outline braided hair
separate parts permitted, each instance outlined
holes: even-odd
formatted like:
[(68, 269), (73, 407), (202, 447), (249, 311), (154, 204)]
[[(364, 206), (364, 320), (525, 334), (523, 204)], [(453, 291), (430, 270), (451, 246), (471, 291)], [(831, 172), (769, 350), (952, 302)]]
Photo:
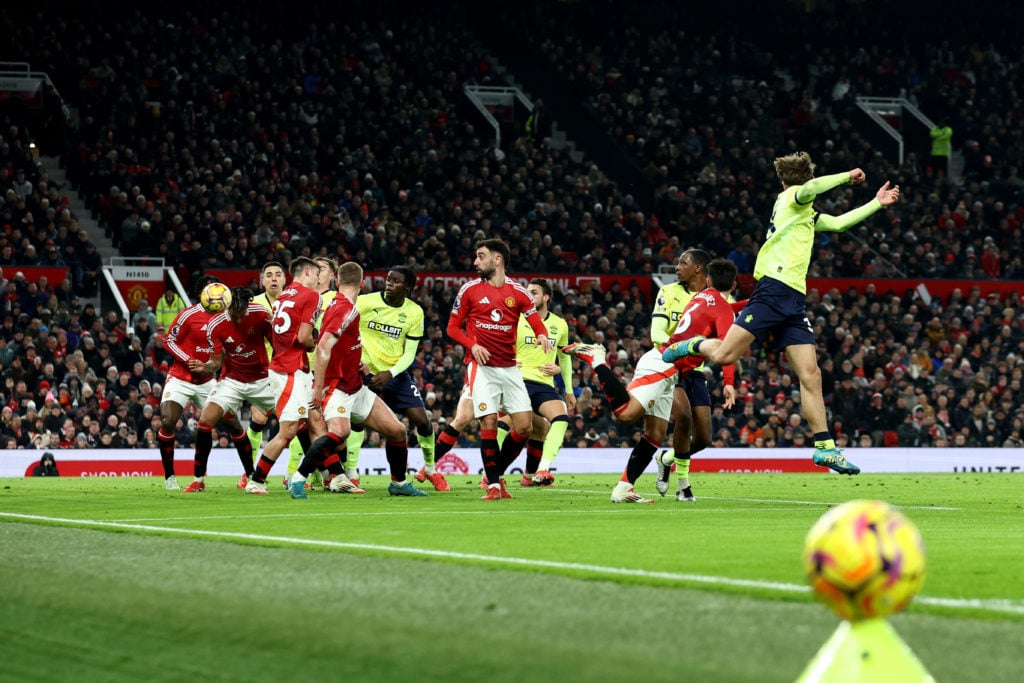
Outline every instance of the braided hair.
[(246, 287), (236, 287), (231, 289), (232, 301), (229, 309), (236, 312), (245, 312), (248, 306), (255, 294), (252, 290)]

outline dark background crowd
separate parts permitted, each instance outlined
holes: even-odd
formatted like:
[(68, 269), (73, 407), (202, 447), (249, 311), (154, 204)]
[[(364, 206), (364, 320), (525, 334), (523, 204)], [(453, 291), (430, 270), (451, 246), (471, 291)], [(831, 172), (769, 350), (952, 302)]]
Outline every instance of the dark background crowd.
[[(847, 445), (1020, 445), (1023, 349), (1018, 296), (990, 297), (983, 281), (1024, 279), (1021, 244), (1024, 107), (1019, 93), (1021, 48), (1009, 26), (963, 13), (956, 2), (937, 2), (925, 18), (909, 7), (853, 2), (754, 4), (725, 21), (716, 8), (664, 2), (499, 3), (485, 14), (469, 2), (461, 13), (396, 12), (386, 3), (306, 3), (299, 12), (261, 1), (239, 9), (214, 3), (179, 2), (155, 16), (120, 1), (80, 7), (46, 0), (0, 12), (7, 41), (0, 56), (48, 72), (74, 116), (60, 136), (9, 103), (0, 110), (0, 290), (5, 294), (0, 356), (4, 408), (0, 428), (7, 447), (155, 447), (159, 394), (170, 358), (156, 319), (140, 324), (94, 306), (101, 258), (68, 201), (77, 194), (123, 256), (163, 257), (188, 282), (209, 268), (257, 269), (266, 261), (322, 254), (377, 270), (400, 263), (427, 271), (471, 272), (475, 240), (496, 235), (510, 242), (513, 273), (619, 274), (645, 278), (693, 245), (730, 258), (749, 275), (778, 189), (770, 161), (796, 149), (808, 149), (823, 174), (862, 167), (873, 186), (892, 179), (904, 188), (902, 203), (841, 236), (820, 238), (811, 276), (953, 278), (978, 283), (945, 300), (902, 291), (812, 292), (808, 296), (834, 429)], [(810, 443), (791, 372), (769, 350), (754, 349), (743, 361), (737, 409), (714, 412), (716, 445), (803, 446)], [(573, 337), (607, 345), (623, 378), (648, 346), (651, 300), (620, 288), (557, 292), (552, 308), (570, 321)], [(931, 118), (949, 122), (963, 166), (956, 179), (919, 144), (899, 162), (853, 104), (858, 95), (905, 96)], [(443, 335), (454, 292), (438, 284), (413, 296), (427, 310), (427, 337), (413, 370), (435, 418), (451, 417), (462, 384), (462, 351)], [(609, 418), (588, 367), (574, 374), (580, 405), (565, 444), (595, 446), (630, 445), (638, 432)], [(519, 110), (503, 121), (503, 146), (461, 90), (464, 84), (507, 85), (517, 80), (550, 96), (529, 119)], [(821, 197), (818, 209), (837, 214), (870, 198), (867, 190), (849, 189)], [(61, 159), (71, 184), (56, 188), (38, 162), (33, 140)], [(28, 281), (18, 266), (67, 266), (64, 282)], [(551, 133), (561, 131), (597, 130), (599, 143), (565, 148)], [(182, 447), (192, 442), (187, 412), (177, 431)], [(470, 428), (461, 446), (476, 443)]]

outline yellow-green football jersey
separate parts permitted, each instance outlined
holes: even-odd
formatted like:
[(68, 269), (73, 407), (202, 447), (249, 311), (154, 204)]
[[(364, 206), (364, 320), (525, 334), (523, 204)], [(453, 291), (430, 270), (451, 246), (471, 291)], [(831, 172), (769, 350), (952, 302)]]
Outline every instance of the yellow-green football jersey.
[[(315, 328), (318, 334), (317, 341), (319, 341), (319, 332), (321, 328), (326, 309), (339, 293), (333, 289), (320, 294), (320, 307), (315, 322)], [(315, 368), (316, 348), (308, 353), (310, 369)]]
[(677, 282), (662, 286), (657, 295), (655, 307), (652, 315), (651, 336), (654, 343), (661, 343), (667, 340), (675, 331), (679, 320), (696, 292), (689, 291), (683, 283)]
[(813, 199), (804, 205), (797, 200), (797, 192), (801, 186), (795, 185), (787, 188), (778, 195), (772, 212), (771, 223), (764, 243), (758, 252), (754, 272), (755, 279), (768, 277), (781, 282), (802, 293), (806, 293), (806, 278), (813, 249), (815, 236)]
[(556, 362), (557, 350), (569, 343), (568, 332), (568, 325), (564, 319), (549, 312), (543, 320), (544, 327), (548, 330), (547, 337), (553, 341), (553, 349), (549, 352), (545, 353), (542, 346), (536, 345), (536, 336), (531, 326), (524, 316), (520, 316), (515, 347), (516, 359), (521, 362), (520, 368), (523, 379), (555, 386), (554, 376), (546, 375), (539, 370), (540, 366)]
[[(263, 292), (253, 297), (252, 302), (264, 306), (268, 311), (273, 312), (273, 306), (266, 292)], [(272, 344), (268, 338), (265, 342), (268, 360), (273, 357), (273, 351)]]
[(393, 307), (384, 302), (383, 291), (361, 295), (357, 298), (356, 307), (360, 315), (360, 329), (362, 348), (362, 360), (374, 373), (390, 370), (404, 354), (406, 339), (421, 340), (424, 336), (424, 313), (422, 307), (407, 297), (401, 306)]

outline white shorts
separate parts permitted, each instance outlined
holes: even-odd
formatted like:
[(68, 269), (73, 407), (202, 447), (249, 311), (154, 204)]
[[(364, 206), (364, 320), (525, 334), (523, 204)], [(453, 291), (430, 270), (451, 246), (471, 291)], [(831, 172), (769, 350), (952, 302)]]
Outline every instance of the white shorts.
[(638, 400), (644, 408), (646, 414), (670, 421), (674, 390), (678, 379), (678, 370), (673, 364), (664, 362), (661, 358), (661, 353), (655, 348), (642, 355), (635, 368), (633, 378), (627, 386), (628, 393)]
[(474, 362), (467, 366), (467, 380), (470, 390), (470, 396), (473, 402), (474, 416), (478, 418), (487, 415), (503, 412), (509, 415), (524, 412), (532, 412), (532, 407), (519, 367), (499, 367), (481, 366)]
[(164, 385), (161, 402), (172, 402), (178, 404), (184, 411), (190, 401), (200, 410), (204, 407), (211, 392), (216, 385), (216, 381), (211, 381), (200, 384), (195, 384), (170, 375)]
[(312, 399), (312, 373), (299, 371), (289, 374), (285, 374), (269, 370), (268, 375), (275, 402), (275, 411), (279, 422), (294, 422), (308, 418)]
[(265, 412), (274, 409), (277, 397), (268, 377), (249, 383), (244, 383), (236, 379), (226, 378), (219, 380), (209, 395), (208, 401), (221, 407), (226, 412), (236, 412), (246, 400), (256, 407)]
[(337, 418), (348, 418), (352, 423), (359, 424), (366, 420), (374, 406), (378, 396), (367, 387), (363, 386), (354, 394), (348, 394), (343, 391), (336, 389), (330, 392), (326, 399), (323, 409), (324, 420), (329, 420)]

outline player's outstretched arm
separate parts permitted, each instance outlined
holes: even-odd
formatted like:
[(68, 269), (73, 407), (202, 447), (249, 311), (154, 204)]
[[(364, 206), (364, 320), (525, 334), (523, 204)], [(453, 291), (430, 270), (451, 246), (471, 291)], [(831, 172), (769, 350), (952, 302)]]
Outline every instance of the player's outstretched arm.
[(796, 200), (801, 204), (805, 205), (813, 201), (816, 196), (843, 184), (858, 184), (864, 182), (866, 176), (862, 169), (856, 168), (850, 171), (813, 178), (799, 187), (796, 192)]
[(877, 192), (875, 198), (863, 205), (839, 216), (832, 216), (825, 214), (820, 214), (814, 219), (815, 232), (842, 232), (853, 226), (858, 224), (882, 208), (893, 204), (899, 199), (900, 193), (899, 186), (893, 186), (887, 181)]

